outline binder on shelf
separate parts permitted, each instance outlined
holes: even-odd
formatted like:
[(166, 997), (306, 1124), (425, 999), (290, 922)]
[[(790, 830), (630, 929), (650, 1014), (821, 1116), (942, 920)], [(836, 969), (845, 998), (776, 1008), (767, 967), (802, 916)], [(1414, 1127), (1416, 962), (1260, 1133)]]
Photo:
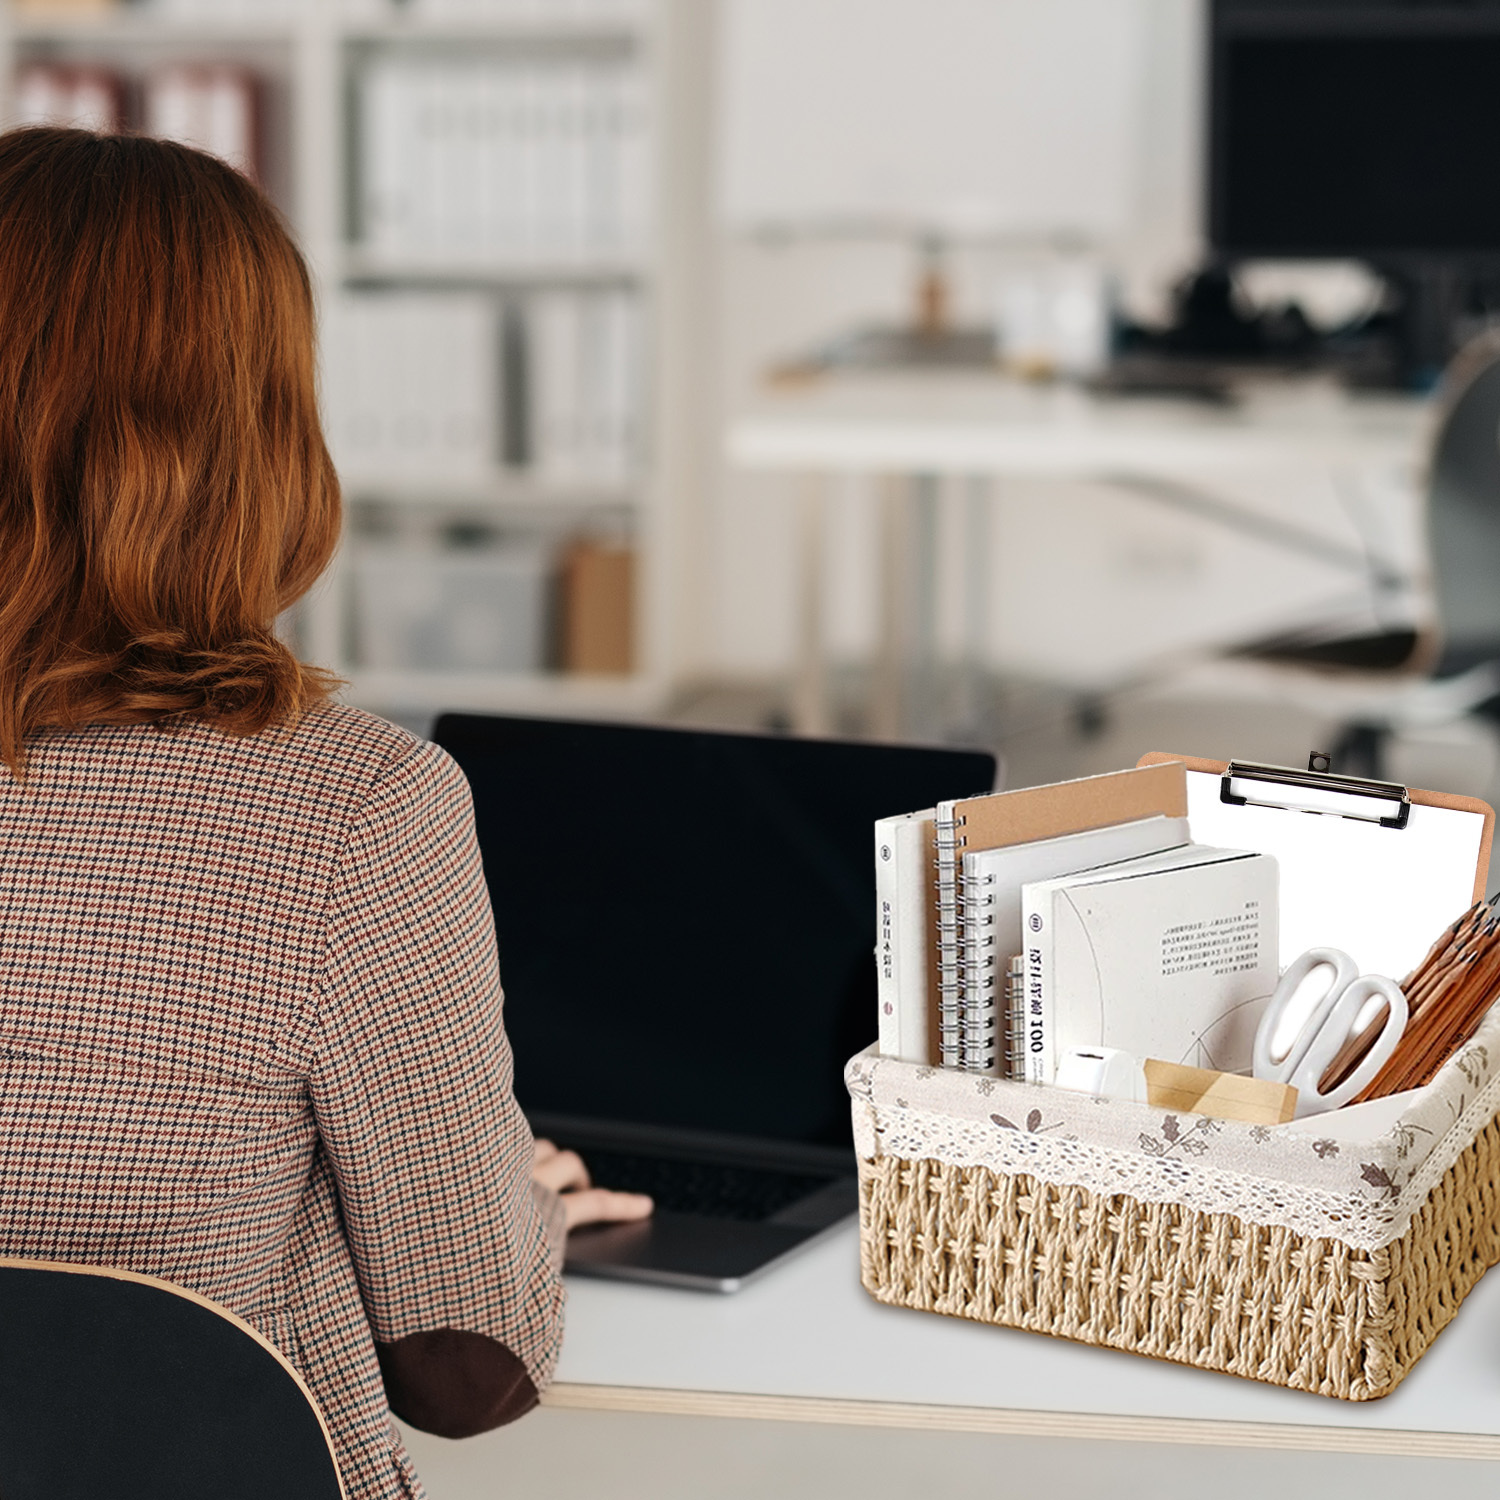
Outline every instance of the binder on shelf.
[(66, 126), (104, 132), (117, 132), (124, 123), (124, 84), (120, 75), (106, 68), (65, 66), (51, 63), (31, 63), (17, 70), (11, 118), (17, 126), (42, 125)]
[(578, 479), (586, 472), (583, 452), (582, 408), (585, 330), (582, 297), (573, 290), (537, 292), (530, 303), (530, 337), (528, 343), (531, 377), (534, 466), (542, 481), (564, 484)]
[(378, 265), (424, 267), (625, 265), (645, 249), (649, 202), (644, 84), (639, 65), (630, 58), (410, 56), (392, 50), (367, 59), (357, 78), (360, 244)]
[(628, 484), (636, 472), (642, 368), (639, 348), (637, 298), (627, 291), (599, 292), (560, 289), (535, 293), (528, 303), (524, 342), (530, 427), (527, 449), (539, 481), (557, 485), (598, 484), (616, 486)]
[(501, 351), (495, 302), (485, 294), (458, 292), (376, 292), (332, 298), (324, 308), (322, 339), (326, 423), (331, 449), (341, 471), (352, 481), (458, 482), (479, 486), (494, 476), (499, 449)]
[[(145, 133), (208, 150), (253, 178), (259, 176), (259, 82), (250, 71), (232, 66), (175, 64), (148, 72), (143, 83), (141, 125)], [(101, 67), (32, 63), (17, 70), (12, 119), (19, 125), (48, 124), (75, 127), (109, 133), (125, 127), (125, 79), (115, 71)]]
[(460, 480), (477, 488), (504, 474), (535, 478), (543, 490), (623, 491), (638, 475), (642, 366), (635, 294), (558, 289), (502, 299), (483, 292), (360, 292), (330, 299), (324, 311), (323, 344), (327, 429), (336, 461), (352, 480)]
[(507, 299), (502, 309), (500, 340), (501, 374), (501, 412), (500, 459), (503, 465), (514, 470), (528, 469), (534, 460), (533, 417), (534, 400), (532, 391), (527, 318), (525, 306), (515, 299)]
[(199, 148), (221, 158), (252, 179), (260, 178), (259, 132), (259, 81), (249, 70), (225, 65), (170, 64), (147, 74), (143, 90), (143, 128), (147, 134)]

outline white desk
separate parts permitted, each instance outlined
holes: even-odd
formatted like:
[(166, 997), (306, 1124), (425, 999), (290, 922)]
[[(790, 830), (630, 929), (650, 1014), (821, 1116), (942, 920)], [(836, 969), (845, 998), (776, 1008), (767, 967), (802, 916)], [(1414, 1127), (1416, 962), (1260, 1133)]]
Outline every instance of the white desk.
[(857, 1285), (857, 1237), (850, 1226), (736, 1295), (725, 1298), (572, 1278), (560, 1375), (535, 1417), (458, 1444), (408, 1432), (409, 1444), (433, 1500), (759, 1500), (773, 1494), (800, 1500), (907, 1500), (913, 1495), (1044, 1493), (1052, 1500), (1147, 1494), (1162, 1500), (1263, 1500), (1267, 1494), (1408, 1500), (1415, 1489), (1474, 1495), (1490, 1492), (1500, 1452), (1500, 1272), (1485, 1279), (1403, 1384), (1381, 1402), (1348, 1403), (1009, 1330), (877, 1305)]
[(857, 1233), (852, 1224), (734, 1296), (718, 1297), (572, 1278), (563, 1357), (547, 1405), (601, 1409), (768, 1418), (864, 1425), (1467, 1458), (1500, 1459), (1500, 1273), (1481, 1282), (1453, 1322), (1395, 1393), (1377, 1402), (1350, 1403), (1020, 1332), (878, 1305), (859, 1287)]
[[(899, 730), (902, 661), (913, 659), (930, 670), (936, 595), (936, 481), (954, 477), (970, 484), (974, 528), (981, 526), (987, 485), (998, 479), (1102, 480), (1360, 574), (1370, 567), (1357, 534), (1336, 519), (1253, 510), (1215, 491), (1215, 484), (1252, 474), (1336, 472), (1357, 486), (1373, 472), (1413, 468), (1426, 448), (1430, 411), (1425, 403), (1398, 396), (1351, 396), (1322, 381), (1282, 382), (1249, 389), (1237, 405), (1226, 407), (1152, 398), (1094, 398), (1074, 388), (1030, 386), (998, 378), (882, 375), (839, 379), (775, 396), (732, 424), (726, 441), (729, 462), (740, 469), (804, 477), (796, 727), (807, 733), (826, 732), (829, 722), (822, 638), (822, 507), (827, 478), (838, 475), (904, 476), (910, 483), (882, 485), (883, 597), (889, 618), (883, 620), (876, 728), (887, 735)], [(976, 536), (967, 539), (966, 616), (979, 623), (983, 616), (984, 550)], [(907, 558), (917, 562), (916, 598), (902, 605), (899, 582)], [(915, 520), (914, 534), (904, 526), (907, 511)]]

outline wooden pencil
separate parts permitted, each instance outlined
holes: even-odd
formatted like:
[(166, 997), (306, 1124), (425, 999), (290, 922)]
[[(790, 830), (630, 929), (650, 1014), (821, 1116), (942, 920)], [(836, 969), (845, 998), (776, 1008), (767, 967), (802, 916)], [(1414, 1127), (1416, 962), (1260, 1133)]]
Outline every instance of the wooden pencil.
[[(1402, 981), (1401, 988), (1408, 1004), (1408, 1026), (1470, 957), (1475, 937), (1497, 920), (1487, 901), (1476, 902), (1439, 935), (1417, 967)], [(1372, 1020), (1349, 1037), (1324, 1072), (1319, 1086), (1326, 1092), (1338, 1086), (1356, 1069), (1386, 1024), (1388, 1008), (1383, 1007)]]
[(1410, 1017), (1406, 1029), (1390, 1059), (1357, 1099), (1356, 1103), (1425, 1085), (1469, 1038), (1500, 992), (1500, 924), (1492, 912), (1478, 918), (1475, 908), (1466, 926), (1462, 921), (1441, 938), (1408, 981)]

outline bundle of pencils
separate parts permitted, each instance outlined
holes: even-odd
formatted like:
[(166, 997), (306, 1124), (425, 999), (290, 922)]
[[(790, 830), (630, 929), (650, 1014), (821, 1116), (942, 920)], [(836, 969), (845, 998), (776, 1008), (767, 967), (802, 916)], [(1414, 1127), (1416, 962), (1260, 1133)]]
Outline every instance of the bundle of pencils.
[(1389, 1060), (1354, 1102), (1361, 1102), (1425, 1085), (1471, 1036), (1500, 992), (1500, 913), (1482, 900), (1444, 931), (1418, 967), (1401, 984), (1409, 1009), (1408, 1024)]

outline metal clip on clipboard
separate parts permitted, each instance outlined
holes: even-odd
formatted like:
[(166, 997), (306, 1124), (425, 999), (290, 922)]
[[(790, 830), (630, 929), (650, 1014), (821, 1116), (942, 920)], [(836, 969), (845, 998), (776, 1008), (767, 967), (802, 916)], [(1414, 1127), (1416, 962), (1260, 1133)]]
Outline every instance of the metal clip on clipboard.
[[(1408, 789), (1402, 784), (1335, 774), (1328, 770), (1328, 757), (1316, 753), (1310, 756), (1308, 770), (1242, 761), (1231, 761), (1221, 778), (1220, 801), (1228, 805), (1274, 807), (1294, 811), (1347, 818), (1401, 831), (1407, 827), (1411, 804)], [(1296, 788), (1295, 795), (1272, 795), (1266, 788)]]

